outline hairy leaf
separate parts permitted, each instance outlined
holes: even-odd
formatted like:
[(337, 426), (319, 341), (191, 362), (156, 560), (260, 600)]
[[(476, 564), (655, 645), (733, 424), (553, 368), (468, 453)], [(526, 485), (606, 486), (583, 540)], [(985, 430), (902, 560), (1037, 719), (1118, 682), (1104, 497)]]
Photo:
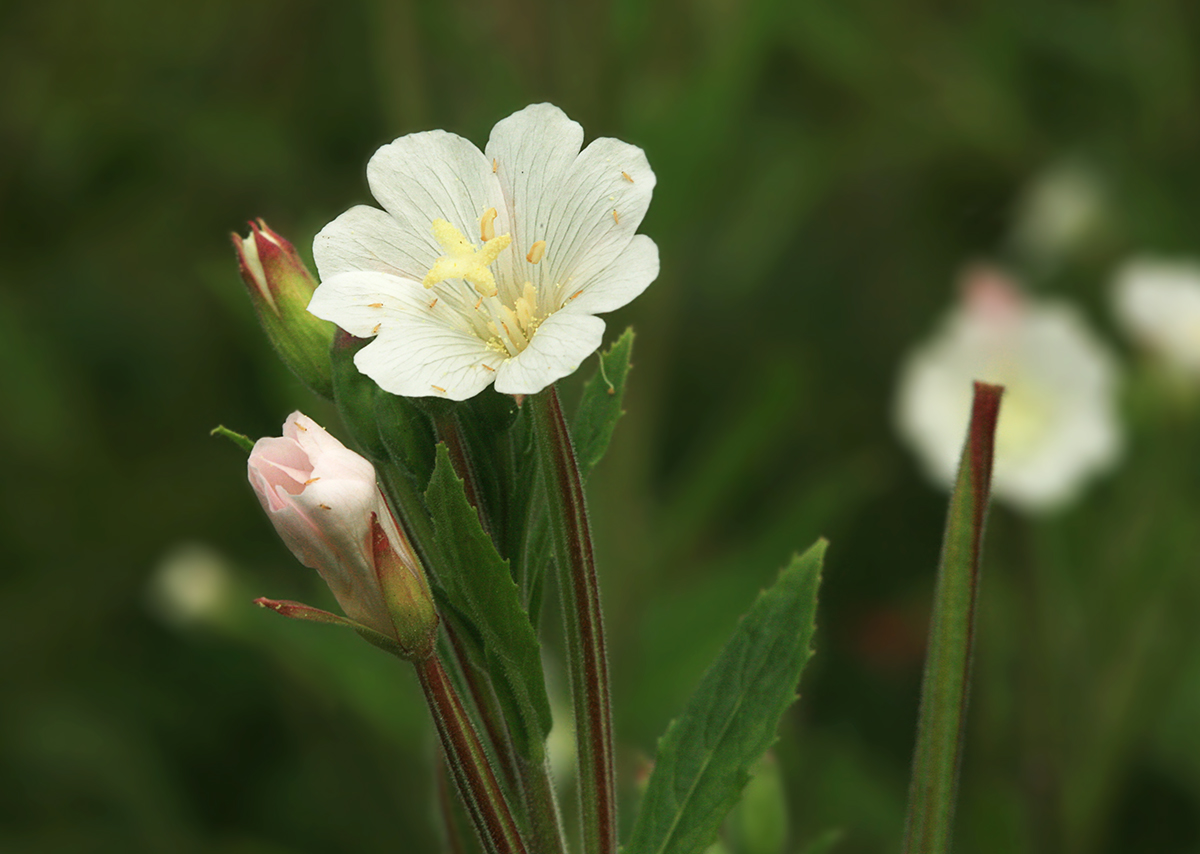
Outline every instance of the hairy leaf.
[(680, 717), (672, 723), (660, 741), (656, 762), (625, 854), (700, 854), (713, 840), (725, 816), (736, 803), (752, 769), (774, 741), (779, 719), (794, 700), (797, 682), (810, 655), (821, 566), (826, 545), (822, 539), (784, 569), (774, 586), (761, 593), (697, 688)]

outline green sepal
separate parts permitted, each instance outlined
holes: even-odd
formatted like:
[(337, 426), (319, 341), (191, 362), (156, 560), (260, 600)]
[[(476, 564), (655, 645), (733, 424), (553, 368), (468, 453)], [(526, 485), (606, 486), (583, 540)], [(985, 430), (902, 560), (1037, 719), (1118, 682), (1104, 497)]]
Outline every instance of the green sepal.
[(795, 689), (801, 673), (811, 654), (810, 643), (813, 632), (821, 567), (827, 543), (822, 539), (783, 570), (773, 587), (761, 593), (703, 679), (680, 716), (660, 739), (655, 764), (625, 854), (699, 854), (713, 841), (727, 813), (736, 804), (754, 766), (775, 740), (779, 720), (796, 697)]
[(350, 628), (371, 644), (402, 659), (412, 660), (411, 656), (406, 655), (400, 646), (394, 639), (349, 618), (292, 600), (274, 600), (259, 596), (253, 603), (289, 618)]
[(223, 425), (219, 425), (210, 431), (210, 436), (219, 435), (229, 440), (248, 453), (252, 452), (255, 442), (243, 434), (238, 433), (227, 428)]
[(519, 591), (511, 576), (508, 561), (502, 558), (480, 523), (477, 512), (467, 500), (463, 482), (455, 473), (445, 444), (438, 443), (433, 474), (425, 495), (434, 525), (433, 549), (437, 551), (438, 583), (450, 606), (469, 622), (479, 637), (484, 667), (490, 675), (519, 755), (540, 762), (552, 722), (536, 632), (521, 604)]
[(598, 371), (585, 385), (572, 427), (572, 435), (581, 476), (585, 479), (606, 452), (618, 420), (625, 413), (622, 407), (625, 384), (631, 365), (632, 346), (635, 338), (633, 328), (628, 328), (607, 351), (600, 354)]

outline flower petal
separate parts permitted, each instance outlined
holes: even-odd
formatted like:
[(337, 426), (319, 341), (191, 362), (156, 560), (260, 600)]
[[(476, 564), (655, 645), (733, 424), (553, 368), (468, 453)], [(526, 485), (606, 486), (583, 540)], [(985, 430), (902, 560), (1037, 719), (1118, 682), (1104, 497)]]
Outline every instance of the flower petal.
[(390, 323), (377, 339), (356, 354), (355, 363), (361, 372), (375, 380), (386, 392), (410, 397), (435, 396), (456, 400), (464, 400), (475, 395), (493, 381), (504, 356), (469, 331), (428, 317), (408, 312), (392, 314)]
[(490, 161), (468, 140), (445, 131), (437, 130), (406, 135), (379, 149), (372, 157), (367, 168), (368, 183), (374, 196), (397, 221), (400, 229), (408, 233), (401, 247), (423, 275), (445, 251), (433, 236), (432, 225), (435, 219), (445, 219), (473, 242), (480, 237), (480, 218), (490, 208), (496, 208), (499, 215), (494, 223), (495, 234), (503, 234), (509, 230), (508, 216), (498, 181), (492, 170)]
[(655, 241), (644, 235), (635, 235), (625, 250), (606, 268), (584, 283), (575, 292), (580, 294), (573, 301), (567, 293), (563, 309), (575, 314), (597, 314), (615, 310), (627, 304), (642, 293), (659, 274), (659, 254)]
[[(494, 128), (485, 153), (493, 159), (513, 223), (514, 251), (510, 257), (514, 282), (532, 281), (544, 295), (559, 283), (565, 288), (584, 282), (611, 264), (629, 244), (648, 208), (656, 178), (640, 148), (612, 138), (598, 138), (579, 153), (583, 132), (580, 126), (551, 104), (532, 105), (500, 122)], [(532, 264), (525, 258), (534, 241), (545, 240), (545, 253), (539, 264)]]
[(320, 284), (314, 293), (308, 307), (309, 312), (323, 319), (333, 322), (352, 335), (362, 338), (372, 337), (389, 324), (391, 318), (402, 312), (428, 313), (429, 292), (418, 282), (385, 273), (367, 272), (346, 272), (334, 276)]
[(404, 227), (390, 214), (377, 208), (361, 205), (350, 209), (323, 228), (314, 238), (313, 251), (315, 263), (322, 281), (343, 272), (372, 271), (402, 276), (420, 281), (432, 264), (427, 244), (431, 231), (428, 223), (422, 231)]
[(496, 379), (496, 391), (509, 394), (533, 394), (574, 371), (584, 359), (600, 346), (605, 326), (603, 320), (594, 316), (560, 311), (552, 315), (538, 327), (526, 349), (500, 366)]

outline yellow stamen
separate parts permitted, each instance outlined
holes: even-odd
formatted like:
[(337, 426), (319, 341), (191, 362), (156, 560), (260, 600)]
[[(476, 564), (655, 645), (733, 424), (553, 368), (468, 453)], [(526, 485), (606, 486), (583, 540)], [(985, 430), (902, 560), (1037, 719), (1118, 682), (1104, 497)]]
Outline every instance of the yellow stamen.
[(495, 238), (494, 221), (498, 214), (497, 210), (493, 207), (486, 210), (482, 216), (480, 222), (480, 239), (485, 242)]
[(534, 242), (526, 256), (528, 263), (536, 264), (544, 257), (546, 245), (545, 240), (539, 240)]
[(445, 220), (437, 218), (432, 225), (433, 234), (447, 254), (439, 257), (423, 279), (423, 285), (427, 288), (451, 278), (461, 278), (471, 284), (482, 296), (494, 296), (498, 292), (493, 274), (487, 268), (511, 242), (511, 235), (505, 234), (488, 239), (478, 250), (469, 242), (458, 229)]

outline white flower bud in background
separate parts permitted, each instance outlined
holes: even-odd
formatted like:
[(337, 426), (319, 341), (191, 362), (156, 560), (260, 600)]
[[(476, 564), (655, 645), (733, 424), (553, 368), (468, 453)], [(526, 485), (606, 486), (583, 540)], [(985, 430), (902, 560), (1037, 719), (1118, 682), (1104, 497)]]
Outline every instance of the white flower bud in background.
[(1113, 302), (1116, 319), (1132, 338), (1158, 358), (1173, 371), (1200, 379), (1200, 261), (1169, 261), (1147, 258), (1129, 260), (1118, 271), (1114, 279)]
[[(431, 654), (438, 618), (424, 572), (377, 486), (374, 468), (370, 462), (347, 448), (312, 420), (296, 411), (284, 423), (283, 436), (259, 439), (248, 459), (248, 477), (265, 511), (285, 544), (302, 564), (318, 571), (349, 619), (397, 643), (406, 656), (420, 659)], [(309, 619), (318, 611), (295, 603), (263, 603), (285, 615)]]
[(1035, 264), (1049, 266), (1080, 249), (1101, 230), (1105, 219), (1105, 203), (1103, 187), (1093, 172), (1079, 163), (1067, 162), (1054, 166), (1037, 176), (1024, 192), (1018, 204), (1012, 238), (1016, 248)]
[(185, 542), (172, 547), (163, 557), (151, 576), (147, 590), (147, 605), (156, 616), (169, 625), (184, 628), (216, 620), (228, 607), (233, 587), (229, 565), (223, 556), (209, 545), (197, 542)]
[(914, 450), (932, 480), (948, 489), (953, 484), (970, 414), (974, 379), (1006, 386), (997, 430), (993, 495), (1019, 508), (1036, 513), (1069, 503), (1089, 477), (1110, 467), (1119, 456), (1121, 430), (1115, 410), (1117, 367), (1107, 348), (1091, 333), (1077, 309), (1064, 303), (1038, 300), (1022, 294), (1016, 284), (995, 268), (979, 267), (967, 271), (961, 304), (953, 308), (934, 337), (911, 353), (902, 366), (896, 403), (896, 426), (903, 440)]

